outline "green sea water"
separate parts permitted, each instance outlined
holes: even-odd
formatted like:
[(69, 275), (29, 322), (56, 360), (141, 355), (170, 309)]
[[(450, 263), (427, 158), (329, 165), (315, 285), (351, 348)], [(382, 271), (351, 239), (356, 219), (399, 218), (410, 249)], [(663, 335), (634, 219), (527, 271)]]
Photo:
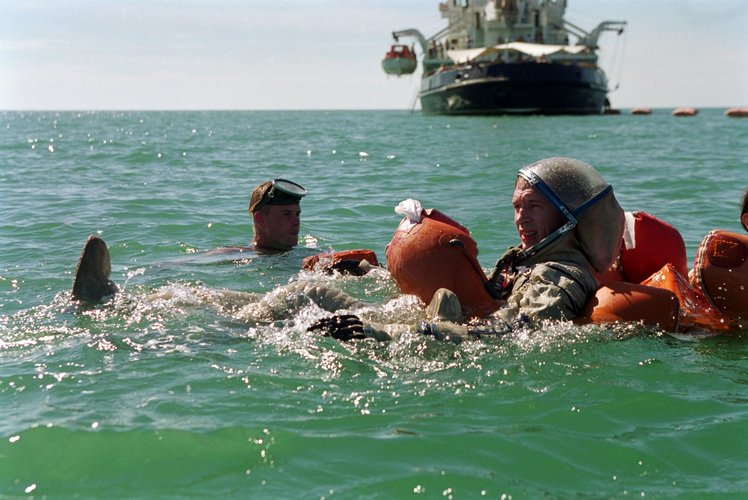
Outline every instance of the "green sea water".
[[(99, 498), (489, 498), (748, 497), (748, 330), (707, 338), (677, 338), (631, 324), (614, 327), (558, 325), (541, 331), (454, 346), (411, 334), (390, 343), (341, 342), (306, 332), (307, 325), (328, 313), (310, 306), (273, 322), (251, 322), (200, 300), (198, 290), (213, 288), (266, 293), (290, 281), (315, 281), (341, 287), (393, 321), (408, 321), (419, 307), (412, 298), (400, 296), (384, 272), (362, 277), (328, 276), (299, 270), (301, 258), (327, 249), (372, 248), (384, 262), (384, 249), (400, 219), (393, 209), (402, 199), (415, 198), (466, 224), (479, 246), (481, 264), (488, 269), (507, 246), (516, 242), (510, 199), (518, 167), (547, 156), (572, 156), (593, 164), (612, 183), (623, 209), (646, 211), (673, 224), (685, 238), (690, 262), (704, 234), (715, 228), (739, 231), (740, 196), (748, 185), (748, 120), (726, 118), (720, 109), (705, 109), (695, 117), (676, 118), (663, 108), (648, 116), (433, 118), (399, 112), (0, 112), (0, 497)], [(286, 254), (232, 260), (202, 256), (204, 250), (249, 243), (248, 194), (254, 185), (275, 177), (290, 178), (306, 186), (300, 246)], [(110, 245), (113, 278), (124, 291), (107, 306), (75, 308), (68, 301), (75, 263), (84, 240), (96, 232)], [(167, 291), (171, 298), (149, 301), (148, 294)]]

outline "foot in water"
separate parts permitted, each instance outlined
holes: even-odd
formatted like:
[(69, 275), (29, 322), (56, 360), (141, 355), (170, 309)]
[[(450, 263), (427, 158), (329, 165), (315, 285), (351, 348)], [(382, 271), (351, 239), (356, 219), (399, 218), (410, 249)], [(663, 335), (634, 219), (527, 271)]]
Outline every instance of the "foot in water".
[(457, 296), (454, 292), (445, 288), (440, 288), (434, 294), (426, 310), (427, 317), (433, 320), (443, 320), (458, 323), (462, 321), (463, 317), (461, 305)]
[(99, 237), (91, 235), (84, 246), (78, 261), (72, 292), (73, 299), (88, 302), (99, 302), (102, 298), (117, 293), (117, 287), (109, 278), (111, 270), (110, 256), (105, 242)]

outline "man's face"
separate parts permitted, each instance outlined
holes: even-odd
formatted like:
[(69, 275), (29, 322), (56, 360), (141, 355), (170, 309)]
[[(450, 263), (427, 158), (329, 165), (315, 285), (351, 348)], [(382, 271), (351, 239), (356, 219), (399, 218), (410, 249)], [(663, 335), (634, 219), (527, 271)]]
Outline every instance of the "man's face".
[(565, 219), (559, 211), (540, 192), (525, 181), (520, 179), (515, 188), (512, 200), (514, 211), (514, 221), (520, 237), (522, 250), (526, 249), (536, 244), (564, 224)]
[(300, 226), (300, 218), (301, 210), (298, 204), (291, 205), (269, 205), (262, 209), (260, 213), (261, 217), (258, 237), (256, 243), (258, 246), (271, 249), (289, 249), (297, 245)]

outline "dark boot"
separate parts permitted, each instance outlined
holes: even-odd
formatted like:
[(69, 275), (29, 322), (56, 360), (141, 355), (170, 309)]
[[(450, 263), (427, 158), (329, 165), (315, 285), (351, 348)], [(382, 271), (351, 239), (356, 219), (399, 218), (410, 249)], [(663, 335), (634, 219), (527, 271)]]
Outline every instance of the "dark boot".
[(99, 302), (102, 298), (117, 292), (117, 287), (109, 278), (111, 270), (110, 256), (105, 242), (95, 235), (91, 235), (84, 246), (78, 261), (72, 292), (73, 299), (88, 302)]

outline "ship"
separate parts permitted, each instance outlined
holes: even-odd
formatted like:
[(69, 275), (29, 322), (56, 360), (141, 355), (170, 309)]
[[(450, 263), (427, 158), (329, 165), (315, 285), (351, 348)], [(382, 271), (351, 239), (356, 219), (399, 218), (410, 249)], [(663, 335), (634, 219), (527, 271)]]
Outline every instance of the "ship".
[[(418, 96), (423, 114), (452, 115), (553, 114), (580, 115), (610, 113), (608, 78), (598, 63), (598, 40), (606, 30), (623, 34), (626, 21), (604, 21), (589, 32), (564, 19), (567, 0), (448, 0), (439, 4), (440, 16), (448, 22), (447, 27), (427, 38), (415, 27), (392, 32), (394, 41), (381, 64), (385, 72), (399, 76), (416, 72), (415, 47), (420, 48), (422, 63), (422, 79)], [(414, 39), (413, 49), (401, 42), (404, 37)]]

